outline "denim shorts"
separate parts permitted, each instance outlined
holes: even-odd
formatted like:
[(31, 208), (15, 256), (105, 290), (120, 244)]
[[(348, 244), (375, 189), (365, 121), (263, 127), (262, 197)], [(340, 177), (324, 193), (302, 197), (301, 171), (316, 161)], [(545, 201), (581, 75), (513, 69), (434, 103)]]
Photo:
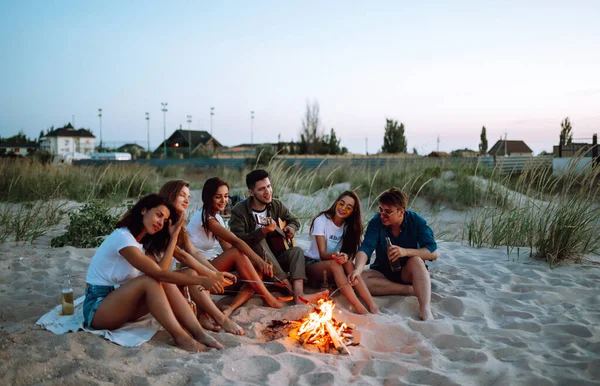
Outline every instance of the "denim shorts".
[(316, 260), (311, 258), (309, 258), (305, 256), (305, 265), (307, 266), (320, 262), (320, 260)]
[(116, 288), (114, 286), (94, 285), (87, 285), (85, 291), (85, 298), (83, 306), (84, 326), (89, 328), (99, 306), (106, 296)]

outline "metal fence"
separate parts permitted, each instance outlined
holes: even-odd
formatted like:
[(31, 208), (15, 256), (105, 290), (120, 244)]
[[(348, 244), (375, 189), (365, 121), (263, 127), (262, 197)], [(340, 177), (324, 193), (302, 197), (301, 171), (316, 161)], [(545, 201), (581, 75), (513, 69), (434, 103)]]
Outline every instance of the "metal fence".
[(503, 174), (518, 173), (523, 172), (526, 168), (535, 167), (545, 167), (552, 168), (553, 164), (553, 158), (552, 154), (547, 156), (525, 157), (492, 157), (488, 156), (484, 157), (478, 157), (478, 161), (480, 165), (484, 165), (490, 168), (494, 168), (498, 171)]
[[(335, 167), (339, 166), (353, 168), (363, 167), (376, 169), (384, 167), (403, 166), (417, 163), (421, 166), (440, 166), (449, 165), (456, 166), (461, 164), (466, 166), (478, 164), (482, 166), (493, 168), (504, 174), (521, 172), (528, 167), (552, 167), (552, 156), (523, 157), (496, 157), (460, 158), (444, 158), (402, 157), (334, 157), (330, 158), (322, 157), (298, 157), (282, 156), (277, 158), (286, 161), (286, 163), (307, 169), (315, 169), (321, 167)], [(222, 167), (240, 169), (254, 165), (245, 158), (203, 158), (181, 159), (156, 159), (141, 159), (129, 161), (107, 161), (85, 160), (74, 161), (74, 165), (105, 165), (109, 163), (139, 163), (161, 168), (169, 166), (184, 166), (202, 168), (211, 168)]]

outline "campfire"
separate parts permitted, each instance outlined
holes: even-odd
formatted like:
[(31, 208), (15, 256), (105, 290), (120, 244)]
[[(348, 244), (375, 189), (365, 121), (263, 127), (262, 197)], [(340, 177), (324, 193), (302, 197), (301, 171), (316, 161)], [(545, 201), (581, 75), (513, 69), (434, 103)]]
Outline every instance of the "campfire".
[(348, 346), (355, 346), (360, 344), (354, 333), (355, 325), (348, 323), (336, 321), (333, 317), (333, 311), (335, 307), (333, 300), (324, 300), (322, 299), (318, 301), (318, 307), (306, 317), (297, 321), (285, 321), (274, 320), (267, 328), (268, 335), (274, 338), (277, 333), (287, 331), (289, 336), (304, 346), (315, 347), (322, 353), (334, 353), (349, 354)]

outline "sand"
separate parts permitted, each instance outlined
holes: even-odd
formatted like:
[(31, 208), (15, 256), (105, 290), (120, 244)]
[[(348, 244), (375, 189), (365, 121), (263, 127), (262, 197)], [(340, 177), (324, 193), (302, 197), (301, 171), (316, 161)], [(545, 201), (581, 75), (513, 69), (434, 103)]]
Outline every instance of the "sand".
[[(59, 303), (63, 280), (69, 275), (77, 297), (82, 295), (86, 271), (94, 250), (68, 247), (49, 249), (50, 234), (32, 246), (8, 242), (0, 245), (0, 385), (47, 384), (73, 385), (85, 384), (184, 385), (276, 384), (327, 385), (366, 384), (449, 385), (600, 385), (600, 264), (587, 258), (583, 264), (567, 264), (550, 270), (545, 262), (529, 259), (526, 253), (508, 258), (504, 249), (474, 249), (457, 242), (439, 242), (439, 260), (429, 265), (432, 278), (432, 309), (436, 320), (429, 322), (418, 321), (417, 298), (400, 296), (376, 297), (381, 315), (360, 316), (350, 313), (348, 303), (340, 294), (335, 297), (337, 307), (336, 318), (354, 323), (361, 335), (361, 346), (350, 348), (351, 356), (324, 354), (304, 349), (289, 337), (268, 342), (263, 329), (273, 319), (297, 319), (309, 313), (308, 306), (291, 306), (278, 310), (262, 307), (259, 299), (254, 298), (233, 314), (233, 319), (247, 330), (246, 336), (240, 337), (224, 333), (211, 333), (226, 346), (225, 350), (191, 354), (175, 348), (169, 335), (162, 330), (150, 341), (137, 348), (125, 348), (83, 331), (58, 336), (35, 325), (35, 320)], [(309, 245), (306, 233), (299, 235), (299, 245)], [(455, 222), (458, 214), (448, 216)]]

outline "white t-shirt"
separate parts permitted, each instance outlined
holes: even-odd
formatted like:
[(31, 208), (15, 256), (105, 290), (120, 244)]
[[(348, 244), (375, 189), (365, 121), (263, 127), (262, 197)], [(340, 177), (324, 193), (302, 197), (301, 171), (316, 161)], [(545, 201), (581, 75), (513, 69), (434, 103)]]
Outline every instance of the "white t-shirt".
[(86, 282), (92, 285), (101, 285), (110, 286), (121, 285), (138, 276), (142, 273), (130, 264), (119, 252), (126, 247), (134, 247), (139, 249), (142, 254), (146, 254), (142, 244), (138, 243), (134, 237), (128, 229), (124, 227), (115, 230), (108, 236), (98, 248), (91, 261), (86, 276)]
[[(211, 231), (207, 234), (203, 226), (203, 208), (194, 214), (187, 226), (187, 230), (193, 245), (201, 252), (202, 252), (207, 259), (211, 260), (217, 255), (216, 250), (219, 246), (218, 240)], [(222, 217), (217, 213), (215, 217), (218, 222), (224, 227), (226, 227)], [(211, 215), (210, 218), (213, 218)]]
[(343, 236), (346, 224), (345, 223), (339, 227), (333, 223), (331, 219), (327, 218), (325, 214), (322, 214), (314, 220), (314, 225), (311, 234), (311, 247), (305, 252), (305, 256), (315, 260), (321, 260), (315, 236), (324, 236), (326, 241), (326, 252), (332, 254), (340, 251), (342, 246)]
[(267, 209), (265, 208), (264, 210), (259, 212), (254, 210), (252, 211), (254, 218), (256, 222), (256, 229), (260, 229), (261, 228), (265, 226), (260, 224), (260, 223), (263, 218), (268, 217), (267, 214)]

